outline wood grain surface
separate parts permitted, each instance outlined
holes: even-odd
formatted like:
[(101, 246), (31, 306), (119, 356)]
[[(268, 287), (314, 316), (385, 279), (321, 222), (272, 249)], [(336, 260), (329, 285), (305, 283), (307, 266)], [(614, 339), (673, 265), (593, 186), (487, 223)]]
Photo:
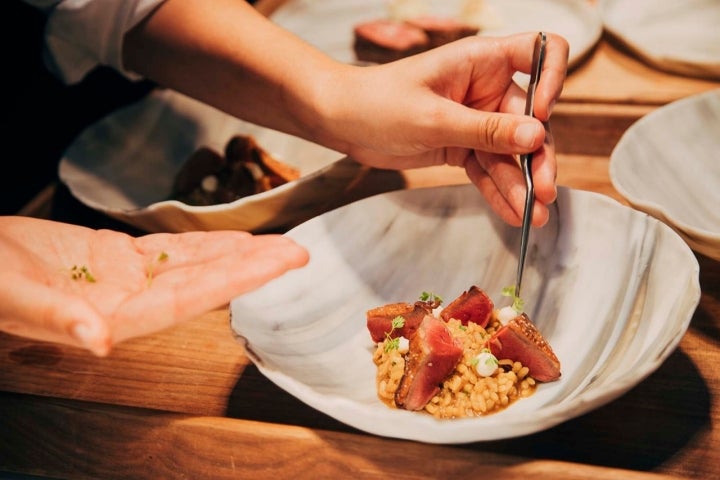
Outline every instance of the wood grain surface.
[[(0, 335), (0, 388), (3, 414), (0, 418), (0, 469), (65, 476), (69, 471), (80, 478), (116, 478), (96, 469), (119, 465), (137, 477), (154, 478), (141, 462), (135, 464), (128, 449), (118, 447), (131, 437), (139, 452), (153, 452), (161, 460), (178, 464), (156, 468), (177, 468), (173, 475), (219, 464), (212, 457), (223, 450), (216, 440), (226, 435), (237, 450), (225, 447), (226, 459), (241, 470), (276, 461), (276, 457), (290, 454), (276, 436), (296, 438), (299, 450), (313, 450), (318, 438), (328, 439), (337, 462), (375, 461), (397, 442), (360, 433), (308, 407), (270, 383), (254, 368), (231, 333), (224, 308), (170, 330), (122, 344), (106, 359), (98, 359), (77, 349)], [(519, 475), (527, 474), (526, 468), (548, 468), (545, 478), (615, 478), (616, 469), (701, 479), (714, 478), (720, 458), (720, 375), (715, 367), (720, 361), (720, 263), (701, 257), (702, 301), (679, 348), (657, 372), (615, 402), (544, 432), (522, 438), (449, 447), (412, 444), (403, 447), (421, 458), (442, 456), (448, 463), (458, 462), (450, 471), (478, 474), (491, 456), (490, 465), (507, 462), (498, 473), (515, 465)], [(409, 478), (431, 478), (435, 463), (422, 464), (413, 460)], [(246, 443), (274, 445), (265, 455), (245, 456)], [(286, 479), (299, 466), (291, 461), (281, 461), (273, 473)], [(396, 473), (393, 463), (386, 458), (376, 473)], [(63, 456), (82, 451), (76, 462), (68, 465)], [(178, 453), (190, 443), (198, 453)], [(44, 455), (55, 455), (55, 461), (35, 462)], [(355, 443), (363, 445), (360, 453), (347, 447)], [(590, 465), (609, 469), (588, 469)]]
[[(0, 394), (0, 408), (10, 416), (3, 416), (0, 446), (4, 452), (12, 452), (2, 461), (5, 467), (22, 469), (36, 475), (83, 479), (174, 478), (231, 479), (394, 479), (483, 478), (517, 480), (529, 478), (616, 480), (672, 480), (680, 477), (631, 471), (544, 459), (530, 459), (500, 454), (376, 438), (367, 436), (243, 420), (161, 413), (129, 408), (108, 407), (103, 405)], [(28, 429), (23, 419), (33, 417), (38, 428)], [(28, 457), (33, 458), (33, 467), (27, 468)], [(103, 436), (94, 432), (113, 432)]]

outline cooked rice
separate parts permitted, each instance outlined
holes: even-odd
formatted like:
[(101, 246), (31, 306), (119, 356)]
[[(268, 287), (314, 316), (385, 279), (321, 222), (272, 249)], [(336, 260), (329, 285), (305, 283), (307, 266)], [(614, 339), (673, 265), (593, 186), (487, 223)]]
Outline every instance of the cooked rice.
[[(528, 368), (517, 362), (507, 359), (498, 359), (499, 366), (491, 376), (483, 377), (478, 374), (475, 365), (475, 359), (482, 349), (487, 339), (502, 326), (494, 317), (485, 329), (472, 322), (464, 327), (460, 321), (452, 319), (446, 323), (452, 335), (462, 341), (464, 353), (462, 358), (454, 370), (442, 384), (440, 390), (425, 407), (425, 411), (440, 419), (472, 417), (494, 413), (505, 408), (517, 400), (532, 395), (536, 388), (536, 382), (528, 373)], [(404, 372), (407, 349), (385, 352), (385, 341), (377, 345), (373, 360), (377, 367), (376, 383), (379, 399), (395, 409), (394, 396)]]

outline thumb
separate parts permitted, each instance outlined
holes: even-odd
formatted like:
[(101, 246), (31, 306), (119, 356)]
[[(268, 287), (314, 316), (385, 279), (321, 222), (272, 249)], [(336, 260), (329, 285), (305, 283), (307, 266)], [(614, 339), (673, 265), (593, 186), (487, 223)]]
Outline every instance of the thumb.
[[(445, 135), (444, 141), (453, 143), (457, 146), (491, 153), (510, 154), (520, 154), (532, 152), (538, 149), (543, 145), (546, 134), (543, 124), (538, 120), (529, 116), (506, 113), (485, 112), (461, 106), (462, 113), (454, 117), (454, 126), (450, 128), (441, 127)], [(450, 135), (455, 138), (448, 138), (448, 131)]]

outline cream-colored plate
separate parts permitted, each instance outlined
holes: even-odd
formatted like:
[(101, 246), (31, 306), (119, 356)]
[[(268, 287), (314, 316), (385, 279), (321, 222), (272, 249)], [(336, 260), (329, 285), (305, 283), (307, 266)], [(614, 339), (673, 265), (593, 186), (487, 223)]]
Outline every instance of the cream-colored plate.
[(654, 218), (602, 195), (561, 188), (548, 225), (531, 233), (523, 287), (526, 310), (552, 346), (562, 364), (561, 380), (540, 385), (536, 393), (493, 415), (468, 419), (440, 420), (423, 413), (390, 408), (377, 398), (372, 343), (366, 324), (366, 310), (388, 303), (415, 300), (425, 290), (450, 300), (474, 284), (485, 290), (498, 305), (504, 305), (501, 290), (515, 280), (520, 229), (501, 223), (472, 184), (398, 191), (368, 198), (317, 217), (292, 229), (287, 235), (310, 250), (310, 264), (231, 301), (231, 326), (246, 343), (248, 354), (267, 378), (305, 403), (346, 424), (374, 434), (433, 443), (459, 443), (515, 437), (546, 429), (596, 408), (622, 395), (658, 368), (677, 346), (686, 330), (700, 298), (698, 263), (692, 251), (672, 229)]
[[(157, 90), (139, 102), (116, 112), (88, 127), (69, 147), (59, 165), (59, 177), (80, 201), (93, 208), (141, 229), (152, 232), (172, 232), (229, 229), (252, 231), (263, 231), (300, 222), (326, 210), (334, 195), (343, 191), (360, 172), (359, 164), (334, 151), (296, 137), (245, 122), (171, 90)], [(242, 198), (230, 203), (207, 206), (192, 206), (169, 199), (174, 178), (181, 165), (196, 148), (206, 145), (222, 153), (227, 142), (235, 134), (252, 135), (263, 149), (279, 160), (299, 169), (301, 178), (266, 192)]]
[(720, 79), (720, 0), (694, 0), (672, 1), (644, 0), (600, 0), (598, 7), (606, 30), (627, 45), (635, 54), (648, 63), (659, 69), (678, 74), (716, 79)]
[(610, 178), (617, 191), (626, 198), (631, 205), (656, 217), (675, 228), (693, 249), (720, 261), (720, 89), (682, 99), (660, 108), (640, 119), (625, 132), (611, 154), (610, 165)]
[[(481, 31), (480, 35), (505, 35), (528, 31), (546, 31), (561, 34), (567, 39), (570, 45), (569, 64), (574, 65), (596, 44), (602, 33), (602, 23), (594, 8), (584, 1), (570, 0), (485, 0), (492, 18), (487, 21), (493, 25)], [(289, 0), (271, 16), (276, 23), (291, 31), (336, 59), (350, 64), (355, 61), (353, 49), (353, 26), (365, 20), (388, 17), (388, 0)], [(463, 0), (428, 0), (429, 11), (447, 15), (459, 15)]]

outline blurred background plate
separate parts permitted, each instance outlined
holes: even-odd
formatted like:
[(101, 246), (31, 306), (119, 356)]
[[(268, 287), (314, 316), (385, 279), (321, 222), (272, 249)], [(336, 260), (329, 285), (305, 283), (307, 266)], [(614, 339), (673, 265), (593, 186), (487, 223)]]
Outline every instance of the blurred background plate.
[(598, 6), (606, 30), (621, 41), (643, 60), (657, 68), (668, 72), (720, 80), (720, 0), (694, 0), (672, 1), (644, 0), (600, 0)]
[[(543, 30), (563, 35), (570, 44), (569, 62), (572, 67), (598, 42), (602, 33), (602, 23), (594, 8), (584, 1), (572, 0), (485, 0), (485, 4), (492, 17), (487, 20), (490, 25), (478, 34), (497, 36), (529, 31)], [(353, 49), (353, 27), (358, 23), (369, 20), (389, 17), (388, 0), (289, 0), (271, 16), (272, 20), (309, 42), (336, 59), (348, 63), (356, 61)], [(456, 17), (461, 11), (463, 0), (429, 0), (430, 10), (434, 13)]]
[[(75, 197), (88, 206), (145, 231), (158, 232), (229, 229), (263, 231), (296, 224), (328, 209), (335, 193), (343, 191), (359, 174), (361, 167), (340, 153), (293, 136), (245, 122), (171, 90), (155, 90), (144, 99), (109, 115), (83, 131), (64, 154), (59, 166), (59, 176)], [(265, 192), (245, 197), (229, 203), (206, 206), (191, 206), (169, 198), (176, 173), (192, 152), (201, 146), (207, 146), (221, 153), (232, 136), (237, 134), (252, 136), (262, 149), (278, 160), (299, 169), (301, 178)]]
[(580, 415), (617, 398), (655, 371), (676, 348), (687, 328), (700, 298), (698, 263), (692, 251), (672, 229), (656, 219), (602, 195), (560, 187), (548, 225), (531, 233), (523, 287), (526, 311), (548, 341), (562, 363), (562, 377), (557, 381), (540, 385), (532, 396), (519, 400), (500, 413), (468, 419), (438, 420), (428, 414), (390, 408), (377, 397), (372, 342), (366, 324), (366, 310), (388, 303), (414, 301), (425, 290), (449, 300), (456, 297), (473, 284), (485, 290), (497, 306), (503, 306), (502, 288), (515, 282), (520, 230), (500, 221), (472, 184), (390, 192), (365, 199), (311, 219), (286, 234), (310, 250), (310, 264), (231, 301), (231, 326), (246, 344), (246, 351), (267, 378), (308, 405), (348, 425), (373, 434), (436, 443), (461, 443), (515, 437), (543, 430)]
[(623, 135), (611, 154), (610, 163), (610, 178), (616, 189), (631, 205), (656, 217), (675, 228), (693, 249), (708, 256), (720, 260), (720, 90), (715, 90), (676, 101), (656, 110), (637, 121)]

